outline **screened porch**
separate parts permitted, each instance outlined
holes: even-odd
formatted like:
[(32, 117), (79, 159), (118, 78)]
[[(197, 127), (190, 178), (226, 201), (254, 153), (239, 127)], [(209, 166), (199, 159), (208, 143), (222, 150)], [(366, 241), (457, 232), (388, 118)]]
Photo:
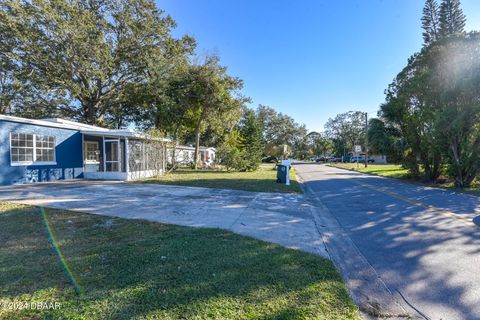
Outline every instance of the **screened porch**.
[(84, 179), (114, 180), (132, 180), (161, 175), (164, 174), (166, 150), (162, 145), (156, 142), (129, 136), (125, 135), (105, 135), (97, 133), (83, 134)]

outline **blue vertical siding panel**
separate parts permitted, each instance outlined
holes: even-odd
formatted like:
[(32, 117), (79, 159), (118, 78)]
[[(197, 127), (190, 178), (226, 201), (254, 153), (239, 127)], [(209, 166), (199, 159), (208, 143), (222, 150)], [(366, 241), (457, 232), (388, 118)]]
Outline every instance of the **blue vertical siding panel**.
[[(33, 125), (2, 120), (0, 120), (0, 185), (5, 185), (38, 182), (45, 182), (57, 180), (66, 180), (78, 178), (83, 178), (82, 136), (80, 132), (73, 130)], [(11, 166), (10, 159), (10, 132), (27, 133), (41, 135), (54, 136), (56, 145), (55, 147), (56, 165), (51, 165)]]

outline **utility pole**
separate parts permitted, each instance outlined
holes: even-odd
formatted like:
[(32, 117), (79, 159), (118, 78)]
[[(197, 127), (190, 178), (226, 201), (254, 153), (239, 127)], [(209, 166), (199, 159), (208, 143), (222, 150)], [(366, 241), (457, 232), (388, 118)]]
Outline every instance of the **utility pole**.
[(369, 113), (365, 112), (365, 168), (367, 168), (368, 164), (368, 114)]

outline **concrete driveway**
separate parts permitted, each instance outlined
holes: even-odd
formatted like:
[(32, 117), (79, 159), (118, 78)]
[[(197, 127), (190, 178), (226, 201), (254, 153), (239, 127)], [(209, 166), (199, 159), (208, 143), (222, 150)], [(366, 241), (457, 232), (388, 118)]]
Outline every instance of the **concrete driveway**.
[[(327, 248), (346, 279), (357, 298), (365, 291), (375, 295), (383, 285), (393, 297), (414, 319), (461, 320), (480, 319), (480, 227), (476, 224), (480, 211), (480, 198), (449, 190), (431, 188), (315, 164), (297, 164), (295, 167), (299, 176), (303, 179), (309, 195), (328, 211), (335, 222), (324, 220), (322, 233), (334, 235), (326, 240)], [(368, 288), (370, 283), (381, 284), (376, 288)], [(354, 256), (355, 250), (358, 254), (356, 259), (348, 259)], [(338, 234), (342, 241), (334, 240)]]
[(77, 181), (55, 183), (0, 187), (0, 200), (88, 213), (132, 219), (142, 219), (164, 223), (195, 227), (209, 227), (226, 229), (236, 233), (279, 244), (286, 247), (298, 249), (326, 257), (327, 253), (312, 217), (312, 206), (307, 201), (304, 195), (288, 194), (260, 193), (230, 190), (118, 182)]

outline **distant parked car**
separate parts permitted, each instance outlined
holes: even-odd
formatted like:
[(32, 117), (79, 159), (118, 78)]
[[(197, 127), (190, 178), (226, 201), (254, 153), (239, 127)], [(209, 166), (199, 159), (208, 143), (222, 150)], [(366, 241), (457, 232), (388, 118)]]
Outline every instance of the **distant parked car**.
[[(350, 161), (351, 163), (358, 162), (364, 163), (365, 161), (365, 156), (352, 156), (350, 159)], [(368, 163), (373, 163), (375, 162), (374, 159), (373, 159), (369, 157), (367, 160)]]
[(264, 163), (276, 163), (278, 162), (278, 158), (274, 156), (267, 156), (269, 157), (265, 157), (260, 160)]
[(331, 157), (329, 160), (329, 162), (337, 163), (338, 162), (342, 162), (342, 158), (340, 157)]
[(353, 156), (350, 158), (350, 162), (352, 163), (357, 162), (363, 162), (365, 161), (365, 157), (363, 156)]
[(325, 162), (326, 160), (326, 158), (322, 156), (320, 157), (318, 157), (314, 160), (317, 162)]

